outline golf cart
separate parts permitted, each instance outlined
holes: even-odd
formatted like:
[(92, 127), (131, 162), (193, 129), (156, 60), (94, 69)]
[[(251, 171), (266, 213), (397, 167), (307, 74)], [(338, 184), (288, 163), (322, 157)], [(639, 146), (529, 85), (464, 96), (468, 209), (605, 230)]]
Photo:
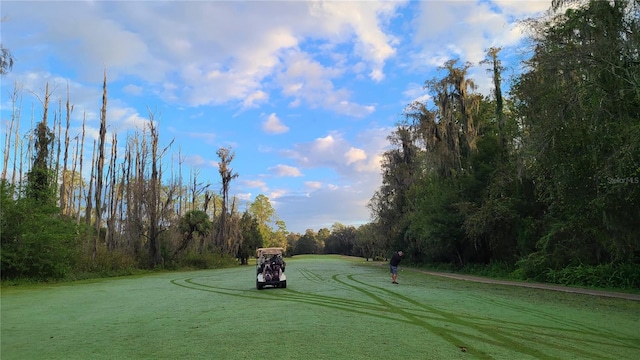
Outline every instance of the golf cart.
[(286, 288), (285, 263), (283, 257), (283, 248), (271, 247), (273, 248), (261, 248), (257, 249), (256, 260), (256, 267), (257, 273), (256, 286), (258, 290), (260, 290), (267, 286)]

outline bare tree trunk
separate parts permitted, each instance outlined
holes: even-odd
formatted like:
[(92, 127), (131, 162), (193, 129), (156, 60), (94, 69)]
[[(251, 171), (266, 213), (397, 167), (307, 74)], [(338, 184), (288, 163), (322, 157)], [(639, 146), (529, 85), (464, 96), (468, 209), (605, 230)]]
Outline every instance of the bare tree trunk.
[(220, 158), (219, 167), (219, 171), (222, 181), (222, 209), (220, 217), (220, 225), (218, 231), (217, 242), (221, 247), (221, 251), (228, 254), (230, 249), (226, 246), (228, 243), (228, 228), (227, 224), (228, 210), (228, 193), (231, 180), (237, 178), (239, 174), (232, 172), (234, 171), (230, 168), (230, 164), (236, 155), (228, 148), (220, 148), (217, 152), (217, 154)]
[(183, 185), (182, 169), (184, 160), (181, 153), (181, 147), (179, 147), (178, 158), (178, 165), (179, 163), (178, 172), (178, 181), (179, 195), (178, 212), (178, 216), (181, 218), (183, 215), (183, 202), (185, 199)]
[[(83, 156), (84, 150), (85, 138), (86, 110), (83, 114), (82, 132), (80, 144), (79, 159), (79, 173), (81, 178), (79, 191), (78, 194), (78, 210), (76, 222), (79, 226), (81, 218), (81, 211), (82, 199), (84, 183), (82, 180), (83, 172)], [(84, 198), (87, 200), (87, 208), (90, 202), (89, 200), (90, 196)], [(90, 214), (89, 210), (86, 215)], [(90, 178), (90, 182), (92, 182), (92, 178)], [(92, 161), (93, 164), (93, 158)]]
[(136, 212), (133, 218), (136, 231), (137, 238), (135, 239), (138, 253), (140, 253), (142, 249), (141, 242), (144, 231), (143, 221), (144, 223), (143, 211), (145, 199), (144, 197), (145, 193), (145, 176), (146, 166), (147, 148), (145, 134), (140, 137), (140, 143), (137, 143), (136, 152), (136, 187), (134, 203)]
[[(16, 125), (14, 139), (14, 156), (12, 174), (12, 184), (16, 184), (17, 178), (16, 179), (17, 174), (18, 156), (17, 158), (19, 152), (21, 158), (22, 154), (22, 145), (20, 145), (22, 143), (19, 133), (20, 122), (22, 106), (22, 95), (20, 92), (20, 100), (18, 108), (17, 106), (16, 112), (12, 112), (12, 122), (15, 114)], [(19, 149), (19, 145), (20, 147), (20, 152)]]
[(13, 128), (15, 120), (15, 108), (12, 113), (12, 117), (11, 122), (5, 134), (5, 146), (3, 168), (1, 178), (2, 180), (6, 180), (7, 170), (8, 168), (9, 156), (11, 148), (11, 136), (13, 133)]
[[(54, 122), (54, 132), (57, 124), (57, 133), (55, 137), (55, 143), (57, 144), (57, 148), (55, 172), (55, 180), (57, 186), (58, 178), (60, 180), (60, 167), (61, 145), (62, 123), (62, 102), (63, 101), (59, 100), (59, 108), (58, 113), (56, 117), (53, 117), (58, 120)], [(58, 190), (58, 186), (54, 187)], [(62, 206), (61, 202), (60, 204), (61, 208)], [(64, 173), (63, 176), (64, 178)]]
[[(44, 101), (42, 101), (43, 105), (43, 118), (42, 122), (45, 127), (47, 126), (48, 117), (49, 97), (50, 99), (49, 87), (49, 83), (47, 82), (46, 84)], [(54, 126), (55, 128), (55, 124), (54, 122)]]
[(70, 140), (69, 138), (70, 118), (73, 107), (70, 105), (69, 92), (69, 86), (67, 82), (66, 117), (65, 143), (64, 150), (62, 178), (60, 194), (60, 199), (61, 213), (68, 216), (66, 196), (67, 190), (66, 185), (66, 179), (68, 156), (69, 144)]
[(127, 248), (131, 250), (133, 254), (137, 255), (137, 249), (135, 246), (134, 238), (133, 223), (136, 205), (133, 199), (133, 188), (131, 185), (133, 180), (131, 174), (133, 151), (132, 146), (133, 140), (128, 137), (125, 152), (125, 173), (124, 177), (126, 180), (126, 185), (125, 194), (127, 206), (126, 209), (126, 218)]
[[(80, 211), (80, 207), (75, 208), (76, 200), (76, 193), (75, 189), (77, 170), (77, 163), (79, 155), (78, 153), (79, 149), (79, 137), (75, 135), (74, 141), (75, 139), (75, 144), (73, 150), (73, 158), (71, 174), (71, 190), (69, 193), (68, 205), (67, 205), (74, 217), (77, 217)], [(82, 182), (82, 178), (80, 175), (80, 185)]]
[[(119, 199), (117, 225), (116, 227), (119, 235), (122, 236), (123, 232), (124, 216), (124, 206), (125, 200), (124, 202), (125, 181), (126, 177), (125, 164), (123, 163), (121, 167), (122, 171), (120, 182), (118, 188), (117, 196)], [(117, 247), (122, 247), (122, 239)]]
[(154, 123), (153, 114), (149, 111), (149, 122), (151, 141), (151, 177), (149, 183), (149, 202), (148, 206), (149, 220), (149, 257), (150, 265), (153, 267), (163, 264), (163, 259), (160, 252), (160, 245), (158, 237), (159, 232), (158, 225), (159, 196), (158, 153), (158, 134)]
[(192, 183), (191, 193), (192, 197), (191, 206), (191, 211), (195, 211), (196, 210), (197, 192), (197, 179), (198, 173), (197, 169), (193, 168), (192, 169), (191, 173)]
[[(99, 238), (100, 234), (102, 211), (103, 170), (104, 164), (104, 158), (106, 134), (107, 97), (106, 70), (104, 71), (103, 90), (103, 99), (101, 113), (101, 123), (99, 133), (99, 148), (97, 161), (96, 165), (97, 169), (96, 174), (95, 205), (95, 233), (96, 239)], [(94, 258), (97, 251), (97, 241), (94, 247)]]
[(116, 159), (117, 161), (117, 137), (114, 131), (112, 135), (112, 149), (108, 175), (110, 179), (109, 205), (109, 210), (107, 220), (107, 248), (112, 251), (116, 249), (115, 236), (115, 221), (118, 199), (116, 190), (117, 178), (117, 174), (116, 170), (117, 166)]
[[(88, 190), (85, 197), (86, 201), (85, 221), (88, 229), (91, 225), (92, 213), (92, 200), (94, 179), (95, 171), (96, 147), (96, 140), (93, 141), (91, 168), (89, 186)], [(94, 259), (97, 251), (97, 239), (94, 235), (93, 242), (92, 259)]]
[[(33, 138), (33, 133), (32, 131), (28, 131), (29, 137), (28, 135), (27, 149), (27, 153), (26, 157), (28, 160), (27, 159), (27, 164), (29, 163), (29, 159), (33, 158), (34, 143)], [(35, 125), (35, 104), (32, 103), (32, 108), (31, 121), (29, 129), (33, 129), (35, 128), (34, 123)], [(24, 158), (21, 158), (20, 170), (20, 179), (23, 179), (23, 173), (24, 165), (23, 167)]]
[(131, 141), (135, 151), (135, 158), (133, 159), (134, 169), (133, 179), (128, 179), (128, 186), (133, 183), (135, 185), (129, 191), (128, 210), (127, 221), (129, 225), (134, 253), (136, 256), (140, 256), (142, 251), (142, 244), (141, 242), (144, 231), (143, 226), (143, 215), (144, 195), (145, 191), (144, 184), (145, 181), (144, 176), (145, 171), (146, 143), (144, 137), (136, 133), (134, 138)]
[[(11, 96), (12, 110), (11, 121), (8, 129), (5, 134), (5, 148), (3, 168), (1, 178), (2, 180), (6, 180), (7, 172), (9, 161), (9, 156), (11, 149), (11, 135), (13, 135), (13, 128), (16, 123), (16, 110), (16, 104), (18, 96), (18, 89), (17, 82), (14, 86), (14, 90)], [(17, 138), (13, 141), (17, 141)]]
[(238, 254), (238, 250), (242, 242), (242, 230), (240, 224), (240, 217), (237, 211), (236, 197), (234, 197), (231, 206), (231, 214), (229, 224), (228, 248), (229, 250), (228, 254), (232, 256), (236, 256)]

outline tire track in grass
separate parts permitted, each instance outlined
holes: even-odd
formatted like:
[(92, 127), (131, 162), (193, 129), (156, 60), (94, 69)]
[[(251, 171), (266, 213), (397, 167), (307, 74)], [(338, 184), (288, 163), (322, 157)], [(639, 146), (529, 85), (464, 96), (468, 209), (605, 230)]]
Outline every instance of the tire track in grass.
[[(541, 345), (548, 349), (556, 349), (569, 352), (584, 358), (615, 358), (602, 347), (622, 346), (632, 349), (638, 349), (637, 345), (626, 343), (607, 337), (602, 342), (596, 330), (589, 327), (568, 329), (559, 326), (545, 327), (510, 321), (500, 323), (500, 327), (496, 328), (496, 320), (484, 317), (466, 316), (462, 317), (419, 302), (403, 294), (356, 279), (354, 274), (337, 274), (328, 279), (305, 268), (298, 271), (307, 281), (340, 288), (352, 293), (364, 295), (364, 300), (349, 295), (342, 297), (297, 291), (290, 288), (271, 291), (259, 291), (252, 289), (227, 288), (204, 283), (196, 278), (177, 279), (171, 280), (172, 284), (192, 290), (205, 291), (223, 295), (259, 300), (282, 301), (312, 305), (395, 322), (418, 326), (441, 338), (456, 348), (466, 347), (468, 354), (472, 354), (480, 358), (492, 358), (491, 354), (465, 342), (478, 342), (538, 358), (553, 359), (562, 359), (538, 350)], [(515, 311), (523, 313), (536, 313), (542, 317), (546, 316), (557, 321), (561, 325), (567, 325), (562, 319), (541, 311), (496, 301), (492, 306), (507, 306)], [(602, 345), (598, 353), (580, 347), (585, 341), (585, 335), (593, 339), (588, 343)], [(400, 304), (394, 303), (384, 297), (400, 300)], [(447, 326), (451, 324), (458, 325), (452, 329)], [(632, 338), (622, 340), (634, 341)], [(559, 338), (563, 343), (557, 344)]]
[[(447, 317), (428, 317), (424, 315), (416, 315), (404, 308), (396, 306), (357, 285), (350, 284), (338, 279), (338, 274), (331, 277), (334, 282), (341, 284), (347, 288), (367, 295), (374, 303), (323, 295), (304, 293), (289, 289), (277, 289), (283, 291), (262, 291), (225, 288), (201, 283), (196, 281), (192, 278), (182, 279), (183, 283), (178, 279), (170, 281), (175, 285), (194, 290), (205, 291), (225, 295), (259, 300), (288, 301), (318, 306), (367, 316), (371, 316), (385, 320), (394, 321), (412, 325), (417, 325), (428, 330), (447, 341), (456, 347), (460, 347), (461, 341), (453, 335), (463, 336), (471, 336), (466, 334), (439, 326), (430, 324), (425, 320), (442, 321)], [(474, 352), (472, 347), (467, 347), (469, 352), (481, 358), (492, 358), (487, 354), (478, 350)], [(353, 280), (353, 275), (348, 275), (347, 278), (357, 283), (360, 281)], [(385, 289), (361, 283), (368, 287), (372, 287), (384, 290)], [(502, 343), (494, 342), (497, 347)], [(426, 313), (433, 314), (432, 310)], [(392, 315), (401, 315), (398, 318)], [(380, 315), (386, 313), (390, 315)]]
[[(355, 282), (371, 288), (375, 288), (396, 298), (439, 315), (443, 317), (448, 323), (452, 323), (485, 335), (487, 327), (461, 318), (450, 313), (438, 309), (432, 306), (425, 305), (397, 292), (377, 286), (368, 284), (355, 279), (352, 275), (346, 277)], [(431, 324), (414, 317), (415, 324), (424, 328), (441, 337), (453, 345), (460, 347), (464, 342), (453, 335), (472, 337), (480, 341), (487, 342), (488, 339), (479, 336), (448, 328)], [(490, 343), (503, 347), (506, 349), (522, 348), (522, 344), (517, 343), (505, 336), (498, 334), (493, 334)], [(538, 358), (543, 357), (551, 359), (561, 359), (559, 358), (551, 357), (533, 348), (525, 347), (521, 352)], [(490, 355), (470, 345), (465, 345), (468, 351), (477, 355), (483, 358), (491, 358)], [(368, 292), (362, 288), (361, 291)]]
[[(376, 289), (390, 294), (402, 300), (407, 300), (407, 297), (380, 287), (368, 284), (354, 279), (354, 275), (348, 275), (346, 278), (363, 286), (355, 285), (339, 280), (337, 274), (333, 278), (334, 280), (352, 288), (368, 296), (395, 313), (405, 318), (408, 323), (418, 326), (440, 337), (455, 347), (460, 347), (463, 342), (453, 334), (454, 331), (427, 322), (423, 319), (406, 311), (402, 308), (395, 305), (383, 299), (378, 295), (364, 288), (364, 287)], [(468, 346), (466, 350), (481, 358), (491, 359), (490, 355), (480, 350)], [(431, 311), (432, 310), (415, 301), (406, 301), (413, 305), (417, 305)], [(442, 318), (448, 319), (448, 314)]]
[(298, 269), (299, 273), (307, 280), (311, 282), (317, 283), (330, 286), (337, 289), (350, 290), (349, 288), (342, 285), (334, 281), (329, 280), (324, 278), (320, 275), (306, 268)]
[(245, 290), (224, 288), (203, 284), (193, 281), (193, 278), (175, 279), (170, 281), (172, 284), (192, 290), (204, 291), (224, 295), (264, 301), (266, 300), (291, 302), (308, 304), (370, 316), (375, 316), (383, 319), (392, 320), (396, 320), (395, 318), (379, 314), (387, 312), (385, 309), (374, 304), (329, 296), (320, 296), (316, 294), (308, 294), (288, 289), (277, 289), (281, 291), (269, 291)]
[[(515, 326), (510, 333), (501, 329), (496, 329), (461, 318), (452, 314), (418, 302), (406, 296), (394, 291), (357, 280), (352, 275), (347, 277), (355, 282), (371, 288), (377, 289), (399, 299), (419, 307), (427, 309), (446, 318), (450, 322), (460, 326), (466, 327), (491, 337), (492, 341), (487, 341), (487, 339), (469, 334), (465, 334), (444, 328), (435, 327), (435, 329), (475, 338), (477, 340), (490, 343), (504, 348), (509, 350), (518, 349), (519, 352), (538, 358), (553, 359), (561, 359), (542, 352), (531, 346), (527, 346), (521, 341), (526, 341), (531, 342), (532, 340), (529, 334), (521, 334), (523, 328), (532, 327), (538, 329), (538, 334), (549, 339), (543, 343), (547, 347), (565, 351), (569, 351), (587, 358), (596, 358), (601, 359), (605, 358), (616, 359), (618, 357), (603, 352), (597, 353), (580, 348), (579, 345), (570, 345), (575, 344), (585, 343), (584, 335), (598, 336), (592, 332), (569, 331), (573, 336), (561, 335), (567, 333), (567, 329), (561, 328), (554, 328), (560, 333), (551, 334), (543, 331), (549, 328), (533, 325), (528, 325), (514, 322), (510, 323)], [(550, 341), (559, 338), (566, 338), (565, 345), (556, 344)], [(530, 308), (521, 308), (521, 312), (528, 312)], [(541, 340), (536, 340), (534, 345), (539, 347)], [(608, 346), (619, 346), (610, 342), (605, 344)], [(473, 348), (469, 346), (466, 346), (470, 353)], [(518, 338), (520, 341), (513, 340)], [(436, 333), (440, 336), (443, 334)]]
[[(608, 334), (608, 339), (615, 340), (622, 340), (635, 342), (639, 339), (629, 338), (621, 338), (619, 333), (608, 330), (604, 330), (601, 328), (573, 322), (569, 322), (561, 317), (530, 307), (526, 307), (505, 301), (490, 299), (486, 298), (482, 299), (478, 298), (478, 300), (490, 305), (498, 307), (505, 308), (520, 312), (525, 312), (540, 319), (551, 321), (558, 324), (565, 326), (570, 329), (558, 328), (554, 328), (557, 330), (571, 331), (583, 335), (591, 335), (599, 337), (602, 337), (602, 334)], [(640, 345), (635, 347), (640, 350)], [(570, 330), (572, 328), (575, 330)]]
[[(565, 335), (556, 335), (556, 337), (564, 338), (568, 341), (585, 341), (585, 338), (590, 337), (589, 343), (609, 346), (622, 347), (629, 349), (640, 350), (640, 346), (637, 338), (622, 336), (618, 333), (608, 330), (575, 322), (570, 322), (559, 316), (544, 311), (529, 307), (526, 307), (505, 301), (483, 298), (478, 298), (478, 302), (483, 302), (491, 306), (503, 308), (530, 315), (542, 320), (549, 321), (559, 325), (555, 326), (546, 326), (541, 329), (553, 331), (560, 333), (567, 333), (575, 335), (573, 338)], [(543, 331), (537, 330), (535, 334), (541, 336), (550, 336)], [(518, 323), (510, 323), (516, 325)], [(603, 337), (606, 341), (602, 341)]]

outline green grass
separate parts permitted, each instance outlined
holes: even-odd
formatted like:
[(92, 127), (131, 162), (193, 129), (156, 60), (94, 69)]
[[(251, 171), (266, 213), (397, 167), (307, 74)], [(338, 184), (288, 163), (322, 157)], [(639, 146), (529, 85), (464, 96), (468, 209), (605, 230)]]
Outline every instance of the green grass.
[(636, 359), (640, 353), (640, 302), (445, 279), (408, 271), (400, 272), (399, 285), (391, 285), (387, 266), (374, 266), (361, 260), (347, 260), (334, 256), (298, 256), (287, 260), (288, 289), (255, 290), (254, 266), (160, 274), (49, 285), (4, 287), (1, 296), (0, 359), (253, 359), (266, 357), (278, 359), (537, 359)]

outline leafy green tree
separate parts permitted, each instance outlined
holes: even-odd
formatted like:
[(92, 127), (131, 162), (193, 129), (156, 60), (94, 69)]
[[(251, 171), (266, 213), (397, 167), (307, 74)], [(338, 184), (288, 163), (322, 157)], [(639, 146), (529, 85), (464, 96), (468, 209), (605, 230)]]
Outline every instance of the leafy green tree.
[(405, 246), (403, 247), (409, 258), (416, 262), (422, 262), (439, 263), (444, 262), (465, 265), (467, 261), (467, 248), (462, 227), (464, 218), (456, 204), (461, 202), (459, 184), (436, 176), (432, 176), (423, 180), (411, 190), (411, 210), (408, 215), (409, 225), (405, 235)]
[(354, 251), (356, 255), (365, 257), (367, 261), (371, 258), (373, 259), (384, 256), (385, 252), (384, 243), (385, 243), (384, 238), (377, 229), (377, 223), (368, 223), (363, 225), (362, 225), (356, 229), (356, 236), (354, 244)]
[(325, 243), (324, 250), (325, 253), (334, 254), (340, 254), (349, 256), (354, 255), (353, 250), (356, 238), (356, 229), (352, 226), (346, 226), (337, 222), (332, 225), (331, 233)]
[(75, 223), (60, 217), (58, 208), (54, 206), (45, 206), (25, 197), (16, 201), (12, 200), (12, 189), (3, 180), (0, 189), (0, 226), (2, 230), (0, 237), (2, 251), (0, 255), (1, 263), (0, 273), (3, 279), (28, 278), (42, 280), (63, 278), (70, 273), (78, 258), (79, 246), (76, 235), (77, 231)]
[(49, 165), (48, 161), (50, 148), (53, 143), (54, 134), (47, 126), (46, 122), (42, 121), (36, 126), (34, 147), (35, 153), (32, 166), (27, 176), (26, 196), (37, 204), (44, 206), (49, 206), (55, 204), (56, 189), (52, 186), (54, 181), (54, 174)]
[(287, 246), (287, 239), (286, 237), (288, 233), (286, 226), (286, 223), (282, 220), (276, 220), (276, 230), (272, 232), (271, 236), (271, 240), (272, 246), (278, 247), (282, 247), (286, 252)]
[(317, 254), (320, 250), (318, 246), (316, 233), (312, 229), (308, 229), (303, 236), (299, 238), (296, 244), (295, 250), (295, 254)]
[(206, 237), (211, 234), (213, 225), (205, 211), (199, 210), (188, 210), (185, 214), (179, 221), (178, 227), (183, 239), (179, 247), (174, 251), (173, 258), (174, 258), (181, 252), (188, 248), (193, 241), (195, 237)]
[(274, 221), (275, 217), (275, 210), (272, 206), (268, 197), (260, 193), (249, 206), (249, 212), (258, 222), (259, 228), (266, 246), (273, 246), (271, 225)]
[(34, 147), (35, 153), (31, 169), (28, 173), (24, 196), (13, 199), (14, 189), (3, 180), (0, 186), (0, 224), (1, 234), (0, 241), (2, 246), (1, 259), (1, 277), (6, 278), (14, 278), (25, 277), (39, 279), (62, 278), (69, 273), (78, 256), (77, 229), (74, 222), (60, 216), (60, 210), (56, 205), (56, 188), (52, 171), (48, 164), (49, 152), (53, 137), (44, 120), (36, 126)]
[(397, 128), (388, 138), (393, 148), (383, 153), (381, 166), (382, 170), (382, 186), (374, 194), (368, 205), (374, 219), (379, 229), (388, 242), (386, 247), (390, 248), (392, 243), (398, 248), (402, 248), (403, 236), (407, 226), (407, 212), (408, 200), (407, 193), (420, 173), (419, 150), (415, 141), (415, 133), (412, 127), (406, 123), (400, 123)]
[(326, 245), (329, 240), (331, 233), (331, 231), (327, 228), (322, 228), (318, 230), (316, 237), (319, 248), (319, 249), (326, 250)]
[(640, 60), (637, 50), (640, 46), (640, 32), (637, 1), (618, 0), (614, 1), (582, 1), (575, 7), (531, 23), (534, 34), (534, 54), (527, 64), (529, 70), (518, 78), (514, 91), (518, 101), (517, 110), (528, 136), (524, 145), (529, 157), (530, 170), (540, 201), (546, 206), (543, 235), (537, 245), (538, 252), (531, 258), (541, 272), (574, 264), (598, 264), (610, 262), (638, 261), (640, 246), (637, 235), (640, 231), (640, 187), (635, 183), (640, 174), (640, 102), (638, 76), (640, 72)]
[(286, 256), (292, 256), (296, 254), (296, 249), (298, 240), (300, 239), (302, 235), (298, 233), (290, 232), (286, 235), (287, 244), (286, 251)]
[(260, 231), (258, 220), (251, 215), (248, 211), (245, 211), (242, 216), (240, 221), (243, 239), (242, 243), (239, 249), (237, 256), (241, 263), (244, 265), (248, 264), (249, 257), (254, 256), (257, 249), (263, 246), (263, 241), (262, 234)]

